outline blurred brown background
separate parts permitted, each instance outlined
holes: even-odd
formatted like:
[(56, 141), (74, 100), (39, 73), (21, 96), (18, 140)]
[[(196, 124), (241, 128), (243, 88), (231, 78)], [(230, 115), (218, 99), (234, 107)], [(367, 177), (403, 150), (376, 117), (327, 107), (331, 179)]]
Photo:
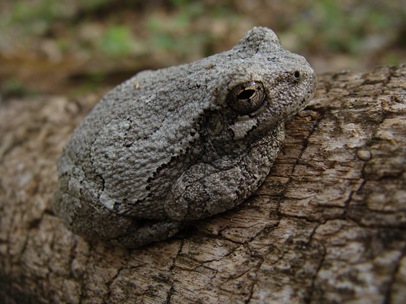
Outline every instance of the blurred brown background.
[(278, 34), (284, 47), (307, 57), (318, 73), (345, 69), (360, 70), (383, 64), (396, 65), (406, 62), (406, 0), (400, 0), (346, 0), (342, 1), (326, 0), (275, 0), (258, 0), (242, 1), (234, 0), (214, 1), (159, 0), (145, 1), (134, 0), (118, 1), (108, 0), (68, 1), (46, 0), (0, 0), (0, 103), (12, 98), (43, 94), (59, 94), (71, 96), (104, 91), (143, 69), (158, 68), (188, 62), (228, 49), (238, 42), (244, 32), (257, 25), (270, 27)]

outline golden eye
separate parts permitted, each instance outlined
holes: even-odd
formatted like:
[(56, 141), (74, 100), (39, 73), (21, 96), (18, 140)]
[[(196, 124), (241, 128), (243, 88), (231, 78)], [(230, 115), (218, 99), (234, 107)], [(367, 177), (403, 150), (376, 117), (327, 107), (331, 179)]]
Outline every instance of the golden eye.
[(248, 114), (253, 112), (259, 108), (263, 103), (266, 97), (265, 90), (262, 83), (260, 82), (251, 81), (246, 83), (240, 84), (234, 87), (230, 92), (227, 97), (227, 102), (231, 108), (240, 114)]

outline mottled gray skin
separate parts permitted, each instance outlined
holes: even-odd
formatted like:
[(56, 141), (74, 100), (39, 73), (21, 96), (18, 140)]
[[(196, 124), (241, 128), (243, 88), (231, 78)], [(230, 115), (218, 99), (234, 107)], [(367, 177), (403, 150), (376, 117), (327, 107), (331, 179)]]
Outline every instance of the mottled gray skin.
[(274, 33), (269, 29), (257, 27), (249, 31), (235, 47), (229, 51), (211, 56), (193, 63), (159, 70), (142, 72), (115, 88), (102, 99), (74, 133), (58, 162), (59, 185), (53, 199), (54, 210), (70, 230), (91, 239), (95, 238), (132, 248), (171, 237), (188, 222), (212, 216), (230, 209), (241, 203), (259, 187), (269, 172), (284, 139), (284, 121), (307, 105), (315, 90), (316, 80), (314, 72), (304, 58), (283, 49)]

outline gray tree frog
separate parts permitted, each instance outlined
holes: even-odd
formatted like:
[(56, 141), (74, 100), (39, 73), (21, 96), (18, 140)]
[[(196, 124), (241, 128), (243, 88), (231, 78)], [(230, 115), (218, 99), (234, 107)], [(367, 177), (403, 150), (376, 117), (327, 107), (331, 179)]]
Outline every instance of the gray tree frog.
[(58, 161), (58, 188), (52, 200), (54, 210), (68, 228), (75, 233), (131, 248), (138, 247), (151, 242), (169, 238), (190, 222), (212, 216), (230, 209), (240, 204), (260, 186), (269, 172), (284, 139), (284, 121), (306, 106), (315, 91), (316, 79), (315, 73), (305, 59), (282, 48), (276, 35), (269, 28), (255, 27), (247, 33), (235, 47), (228, 51), (205, 58), (193, 63), (152, 71), (141, 72), (110, 91), (95, 107), (76, 130)]

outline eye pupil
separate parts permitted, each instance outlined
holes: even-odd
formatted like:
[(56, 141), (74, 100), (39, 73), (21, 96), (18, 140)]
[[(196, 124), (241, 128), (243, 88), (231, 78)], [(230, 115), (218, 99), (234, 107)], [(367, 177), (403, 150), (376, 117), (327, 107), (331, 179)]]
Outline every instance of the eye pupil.
[(300, 77), (300, 72), (299, 71), (295, 71), (294, 73), (294, 77), (297, 79), (301, 78)]
[(240, 99), (248, 99), (252, 97), (255, 93), (255, 90), (251, 89), (246, 89), (248, 90), (245, 90), (238, 94), (237, 98)]

